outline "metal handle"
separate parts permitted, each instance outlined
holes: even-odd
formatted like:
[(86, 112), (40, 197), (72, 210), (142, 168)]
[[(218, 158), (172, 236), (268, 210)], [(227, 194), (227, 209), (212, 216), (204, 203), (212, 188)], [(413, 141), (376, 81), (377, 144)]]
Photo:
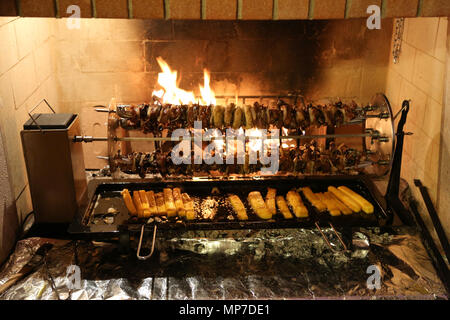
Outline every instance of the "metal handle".
[(29, 111), (28, 110), (28, 114), (33, 123), (38, 127), (42, 134), (43, 130), (42, 129), (36, 121), (36, 119), (30, 114), (38, 107), (39, 107), (42, 102), (45, 102), (49, 109), (54, 113), (55, 113), (54, 109), (51, 106), (46, 99), (43, 99)]
[(414, 179), (414, 183), (416, 187), (418, 187), (420, 191), (430, 217), (433, 223), (436, 232), (441, 243), (443, 250), (450, 264), (450, 246), (445, 232), (440, 221), (439, 217), (433, 204), (427, 189), (422, 183), (420, 179)]
[(142, 244), (143, 236), (145, 228), (145, 224), (143, 224), (141, 228), (140, 238), (139, 240), (138, 247), (136, 255), (139, 260), (146, 260), (152, 256), (154, 252), (155, 242), (156, 235), (157, 231), (157, 227), (156, 223), (154, 226), (152, 243), (150, 253), (146, 256), (141, 256), (140, 253)]
[[(325, 241), (329, 248), (334, 252), (338, 251), (334, 249), (324, 233), (323, 232), (319, 225), (317, 221), (316, 220), (315, 225), (316, 227), (319, 231), (322, 237)], [(342, 245), (344, 249), (344, 251), (347, 251), (348, 249), (344, 242), (335, 229), (331, 222), (329, 222), (329, 224), (334, 233), (337, 237), (339, 241)]]

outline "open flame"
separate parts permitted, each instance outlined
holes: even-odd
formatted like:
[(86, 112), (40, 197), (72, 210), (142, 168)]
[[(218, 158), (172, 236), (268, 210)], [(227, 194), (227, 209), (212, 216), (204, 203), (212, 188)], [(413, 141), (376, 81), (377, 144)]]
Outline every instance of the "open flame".
[(211, 90), (210, 85), (210, 75), (207, 69), (204, 69), (204, 87), (200, 86), (199, 84), (200, 91), (202, 98), (202, 104), (207, 105), (215, 105), (216, 101), (214, 91)]
[[(153, 91), (152, 95), (158, 97), (161, 101), (163, 103), (178, 105), (184, 104), (185, 105), (196, 102), (195, 94), (191, 91), (186, 91), (178, 87), (177, 80), (177, 71), (171, 69), (167, 62), (160, 57), (157, 57), (156, 59), (162, 71), (163, 72), (158, 73), (158, 83), (163, 89)], [(205, 105), (215, 105), (216, 101), (214, 93), (210, 86), (210, 73), (204, 68), (204, 86), (200, 85), (201, 103)]]

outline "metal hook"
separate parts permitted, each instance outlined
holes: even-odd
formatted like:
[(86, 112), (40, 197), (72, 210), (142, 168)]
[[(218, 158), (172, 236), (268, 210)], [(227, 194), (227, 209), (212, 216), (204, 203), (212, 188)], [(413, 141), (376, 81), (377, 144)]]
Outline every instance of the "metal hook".
[[(401, 112), (407, 108), (407, 107), (406, 103), (394, 116), (393, 118), (394, 120), (399, 116)], [(410, 102), (411, 102), (411, 100), (407, 100)]]
[(29, 111), (28, 110), (28, 114), (33, 123), (38, 127), (42, 134), (43, 132), (43, 130), (42, 129), (36, 121), (37, 117), (36, 119), (30, 114), (38, 107), (39, 107), (42, 102), (45, 102), (46, 104), (53, 113), (55, 114), (55, 112), (53, 108), (51, 106), (46, 99), (43, 99)]
[(150, 253), (146, 256), (141, 256), (140, 254), (142, 243), (145, 226), (145, 224), (143, 224), (141, 228), (140, 238), (139, 240), (138, 247), (136, 255), (139, 260), (146, 260), (152, 256), (154, 252), (155, 242), (156, 234), (157, 230), (157, 226), (156, 224), (154, 225), (153, 236), (152, 242), (151, 249)]
[(325, 241), (329, 247), (332, 251), (336, 251), (331, 245), (327, 238), (323, 232), (318, 224), (318, 222), (315, 222), (315, 224), (320, 233), (321, 233), (322, 237)]
[(329, 222), (329, 224), (335, 234), (344, 248), (345, 251), (349, 250), (348, 249), (344, 242), (338, 233), (335, 229), (331, 222)]

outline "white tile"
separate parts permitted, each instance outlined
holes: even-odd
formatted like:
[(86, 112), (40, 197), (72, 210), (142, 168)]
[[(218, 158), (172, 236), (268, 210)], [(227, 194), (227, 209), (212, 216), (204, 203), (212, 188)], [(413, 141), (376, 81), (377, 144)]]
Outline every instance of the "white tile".
[(12, 76), (13, 86), (16, 108), (20, 107), (25, 101), (37, 88), (37, 84), (35, 68), (34, 59), (33, 55), (29, 55), (21, 60), (12, 70)]
[(143, 43), (139, 41), (92, 41), (83, 41), (80, 52), (80, 66), (82, 72), (135, 72), (144, 71)]
[(401, 85), (400, 93), (399, 98), (399, 105), (405, 100), (410, 100), (410, 110), (408, 114), (408, 122), (413, 122), (417, 127), (422, 128), (423, 122), (426, 106), (427, 101), (427, 97), (425, 93), (408, 81), (403, 79)]
[(399, 101), (400, 92), (402, 77), (392, 68), (388, 68), (387, 75), (386, 88), (385, 92), (386, 92), (387, 99), (388, 98), (393, 109), (393, 112), (396, 113), (401, 107), (401, 101)]
[(81, 41), (61, 40), (56, 40), (55, 43), (55, 54), (57, 58), (55, 62), (56, 64), (56, 72), (60, 74), (67, 75), (73, 72), (78, 72), (81, 70), (80, 65), (80, 58), (81, 60), (80, 51)]
[(414, 18), (408, 19), (408, 27), (407, 42), (414, 47), (427, 53), (432, 55), (434, 51), (435, 44), (439, 21), (439, 18), (435, 17), (427, 17), (425, 18)]
[(438, 101), (442, 101), (443, 97), (444, 86), (445, 68), (445, 64), (433, 57), (427, 54), (417, 50), (414, 66), (413, 84), (422, 90), (428, 95), (432, 97)]
[(32, 18), (21, 18), (14, 21), (15, 32), (19, 56), (19, 59), (21, 59), (29, 54), (34, 49), (36, 41), (37, 26), (35, 22), (36, 20)]
[(19, 18), (20, 17), (10, 17), (8, 17), (4, 16), (0, 17), (0, 26), (2, 26), (11, 22)]
[(60, 102), (58, 89), (55, 75), (51, 75), (44, 83), (43, 85), (43, 89), (45, 93), (45, 98), (51, 106), (55, 111), (56, 112), (63, 112), (60, 108)]
[(112, 32), (116, 32), (116, 30), (112, 30), (110, 26), (112, 21), (117, 19), (84, 19), (87, 23), (81, 25), (82, 31), (82, 35), (83, 39), (94, 40), (108, 40), (112, 39)]
[(48, 39), (51, 35), (52, 31), (52, 29), (51, 25), (55, 19), (51, 18), (33, 18), (32, 23), (34, 24), (36, 31), (36, 45), (39, 46), (44, 42), (48, 40)]
[(443, 108), (441, 104), (428, 96), (426, 108), (424, 116), (423, 129), (428, 136), (433, 139), (439, 136), (441, 132)]
[(13, 111), (15, 109), (13, 89), (10, 74), (10, 72), (8, 72), (0, 76), (0, 119), (5, 113)]
[(433, 140), (426, 135), (423, 130), (419, 129), (414, 132), (413, 139), (414, 143), (413, 150), (413, 159), (418, 168), (424, 170), (427, 166), (427, 159), (432, 152), (432, 144)]
[(398, 63), (394, 64), (391, 56), (390, 58), (389, 67), (392, 68), (404, 78), (411, 82), (413, 75), (413, 67), (416, 55), (416, 49), (407, 43), (403, 41), (402, 45)]
[(54, 68), (55, 59), (51, 58), (54, 56), (54, 46), (52, 41), (48, 40), (40, 45), (34, 52), (34, 56), (36, 68), (36, 74), (38, 83), (42, 83), (46, 79), (54, 72), (55, 66)]
[(9, 23), (0, 27), (0, 50), (1, 54), (0, 63), (0, 75), (5, 72), (18, 62), (18, 52), (16, 43), (15, 32), (13, 23)]
[(439, 60), (445, 63), (446, 62), (447, 48), (447, 38), (448, 18), (446, 17), (441, 17), (439, 20), (439, 26), (438, 31), (435, 48), (434, 52), (434, 56)]

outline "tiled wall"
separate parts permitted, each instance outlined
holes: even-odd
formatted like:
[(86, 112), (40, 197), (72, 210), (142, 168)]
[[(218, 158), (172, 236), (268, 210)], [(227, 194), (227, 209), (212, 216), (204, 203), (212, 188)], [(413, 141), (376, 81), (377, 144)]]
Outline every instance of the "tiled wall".
[[(450, 217), (448, 210), (441, 204), (448, 199), (448, 194), (440, 193), (441, 185), (449, 183), (440, 179), (440, 155), (443, 144), (443, 139), (450, 139), (442, 135), (442, 116), (444, 112), (444, 89), (447, 65), (448, 18), (411, 18), (405, 20), (402, 47), (399, 63), (395, 64), (390, 60), (387, 82), (387, 93), (396, 111), (400, 109), (403, 99), (411, 99), (411, 106), (405, 128), (415, 135), (405, 137), (402, 167), (402, 175), (408, 182), (416, 198), (423, 207), (423, 202), (417, 188), (414, 186), (413, 179), (420, 179), (424, 185), (428, 187), (433, 201), (438, 210), (440, 218), (448, 233), (450, 232)], [(431, 224), (426, 213), (425, 218), (431, 227)]]
[[(59, 100), (55, 78), (54, 53), (55, 38), (54, 33), (54, 19), (38, 18), (8, 18), (0, 17), (0, 49), (1, 53), (0, 64), (0, 125), (12, 188), (13, 197), (16, 203), (19, 221), (32, 210), (27, 178), (20, 137), (20, 131), (28, 116), (28, 112), (45, 97), (57, 111)], [(43, 104), (35, 112), (47, 112)]]

